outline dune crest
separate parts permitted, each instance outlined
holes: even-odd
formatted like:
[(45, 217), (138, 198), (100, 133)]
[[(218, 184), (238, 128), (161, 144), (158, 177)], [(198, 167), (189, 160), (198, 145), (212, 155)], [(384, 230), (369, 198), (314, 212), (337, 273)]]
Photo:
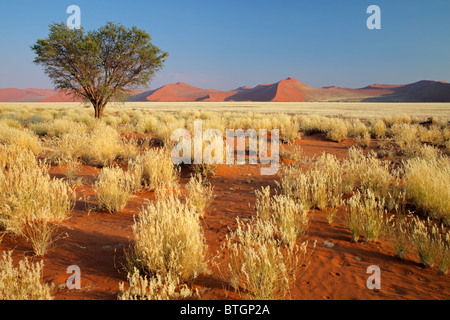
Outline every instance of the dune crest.
[[(165, 85), (155, 90), (143, 91), (133, 91), (129, 101), (157, 101), (161, 102), (188, 101), (253, 101), (270, 102), (350, 102), (450, 102), (450, 84), (444, 81), (436, 81), (424, 80), (405, 85), (373, 84), (360, 88), (354, 89), (331, 86), (319, 88), (314, 88), (291, 77), (289, 77), (275, 83), (261, 84), (254, 87), (242, 86), (236, 89), (227, 91), (211, 89), (201, 89), (182, 82)], [(0, 90), (0, 102), (61, 102), (80, 101), (68, 94), (49, 89), (23, 89), (8, 88)]]

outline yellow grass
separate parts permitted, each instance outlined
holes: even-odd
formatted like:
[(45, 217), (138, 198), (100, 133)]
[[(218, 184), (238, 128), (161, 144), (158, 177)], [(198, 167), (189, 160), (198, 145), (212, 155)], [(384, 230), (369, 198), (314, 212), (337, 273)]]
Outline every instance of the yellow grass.
[(120, 283), (119, 286), (120, 292), (118, 298), (120, 300), (168, 300), (185, 299), (195, 297), (199, 295), (197, 290), (190, 290), (185, 284), (181, 284), (181, 282), (177, 275), (168, 274), (164, 276), (158, 274), (153, 277), (149, 277), (140, 274), (139, 270), (135, 268), (133, 272), (128, 274), (128, 288), (125, 288), (125, 283)]
[[(415, 116), (425, 120), (430, 117), (443, 118), (450, 118), (450, 103), (369, 103), (347, 102), (343, 103), (339, 102), (150, 102), (126, 102), (122, 106), (108, 105), (106, 110), (111, 112), (125, 109), (150, 110), (154, 112), (174, 112), (194, 110), (211, 111), (230, 112), (237, 113), (235, 112), (276, 113), (299, 114), (309, 115), (314, 114), (324, 116), (362, 118), (373, 117), (385, 119), (390, 116), (392, 123), (395, 116), (401, 114), (406, 114), (411, 117)], [(76, 110), (79, 108), (85, 112), (80, 115), (73, 115), (73, 118), (77, 118), (81, 121), (91, 121), (88, 117), (92, 118), (93, 111), (89, 108), (81, 108), (86, 105), (82, 103), (49, 103), (32, 103), (33, 109), (38, 107), (52, 110), (62, 108), (66, 110)], [(19, 108), (28, 106), (23, 103), (18, 102), (16, 103), (0, 103), (0, 110), (16, 110)], [(402, 117), (398, 117), (394, 120), (400, 121)], [(388, 120), (386, 124), (390, 124)], [(88, 115), (86, 118), (84, 114)]]
[(228, 249), (229, 261), (226, 271), (228, 281), (237, 291), (244, 290), (239, 293), (247, 298), (259, 300), (288, 299), (291, 287), (299, 275), (298, 267), (303, 264), (307, 265), (309, 261), (309, 254), (307, 254), (307, 242), (302, 243), (301, 245), (283, 246), (273, 237), (274, 231), (276, 228), (275, 224), (267, 220), (255, 219), (250, 223), (244, 224), (239, 220), (237, 220), (238, 226), (236, 230), (228, 234), (226, 240), (225, 244), (222, 248)]
[(432, 217), (438, 219), (442, 219), (445, 224), (450, 225), (450, 162), (449, 157), (437, 155), (432, 155), (427, 158), (423, 157), (415, 158), (408, 160), (405, 167), (406, 173), (405, 175), (407, 195), (419, 209), (421, 209), (427, 213)]
[(160, 275), (164, 277), (169, 274), (177, 275), (181, 281), (195, 278), (206, 269), (205, 259), (206, 249), (205, 239), (201, 228), (198, 212), (192, 206), (183, 203), (173, 196), (163, 197), (159, 196), (155, 204), (147, 205), (136, 219), (133, 228), (135, 240), (129, 259), (131, 265), (151, 275)]
[(0, 173), (0, 224), (5, 230), (14, 234), (21, 235), (24, 228), (28, 222), (43, 219), (47, 221), (61, 221), (67, 218), (73, 204), (72, 200), (74, 193), (73, 189), (64, 181), (60, 179), (52, 179), (47, 172), (47, 167), (35, 165), (33, 166), (26, 166), (20, 163), (16, 163), (6, 171)]
[(126, 205), (131, 195), (132, 178), (128, 173), (117, 167), (111, 167), (113, 168), (104, 167), (100, 173), (97, 182), (95, 183), (94, 190), (96, 191), (100, 207), (105, 209), (112, 213), (121, 211)]
[(18, 262), (18, 266), (14, 266), (12, 258), (12, 251), (6, 252), (4, 251), (2, 256), (0, 258), (0, 300), (51, 300), (51, 287), (42, 283), (41, 278), (42, 280), (43, 261), (37, 262), (35, 263), (30, 261), (28, 257)]

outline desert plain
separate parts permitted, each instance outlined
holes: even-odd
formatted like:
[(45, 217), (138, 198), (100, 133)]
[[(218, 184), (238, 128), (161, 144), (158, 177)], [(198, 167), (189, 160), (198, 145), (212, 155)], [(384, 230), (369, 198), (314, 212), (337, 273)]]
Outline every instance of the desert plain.
[[(132, 267), (140, 266), (141, 275), (167, 274), (168, 266), (145, 264), (139, 254), (153, 255), (137, 249), (137, 235), (155, 246), (169, 234), (155, 231), (143, 236), (141, 228), (164, 228), (151, 222), (159, 219), (157, 203), (174, 204), (181, 210), (195, 211), (193, 221), (200, 236), (191, 258), (200, 260), (190, 273), (185, 273), (188, 257), (178, 259), (174, 274), (179, 276), (174, 294), (166, 297), (179, 297), (185, 288), (189, 291), (184, 299), (298, 299), (307, 300), (400, 299), (404, 300), (427, 299), (446, 300), (450, 298), (449, 260), (450, 178), (450, 103), (230, 102), (130, 102), (108, 105), (102, 120), (94, 120), (92, 107), (78, 103), (31, 103), (0, 103), (0, 111), (1, 219), (0, 251), (10, 251), (14, 263), (27, 258), (34, 263), (43, 263), (40, 282), (46, 287), (44, 297), (59, 300), (114, 300), (125, 297), (140, 298), (127, 277), (133, 273)], [(279, 170), (275, 175), (261, 175), (262, 164), (249, 164), (248, 142), (244, 151), (246, 164), (190, 165), (170, 166), (171, 134), (177, 128), (191, 129), (194, 120), (202, 120), (203, 128), (228, 129), (280, 129)], [(15, 210), (34, 201), (19, 193), (14, 176), (26, 174), (39, 176), (27, 190), (40, 192), (43, 182), (58, 181), (67, 201), (64, 215), (46, 219), (41, 235), (28, 230), (27, 226), (40, 212), (32, 212), (11, 226)], [(101, 186), (100, 177), (109, 168), (134, 179), (134, 187), (113, 186), (115, 180), (106, 180), (106, 186)], [(81, 271), (80, 288), (69, 289), (67, 267), (77, 265)], [(368, 288), (369, 266), (378, 266), (380, 271), (380, 288)], [(117, 209), (100, 195), (118, 187), (118, 194), (105, 195), (123, 202)], [(145, 210), (154, 219), (145, 226), (139, 222)], [(146, 165), (148, 152), (159, 160)], [(10, 200), (13, 196), (23, 198), (20, 205)], [(183, 225), (174, 225), (173, 234), (183, 229)], [(154, 294), (165, 291), (163, 281)], [(185, 247), (181, 246), (177, 254), (182, 255)]]

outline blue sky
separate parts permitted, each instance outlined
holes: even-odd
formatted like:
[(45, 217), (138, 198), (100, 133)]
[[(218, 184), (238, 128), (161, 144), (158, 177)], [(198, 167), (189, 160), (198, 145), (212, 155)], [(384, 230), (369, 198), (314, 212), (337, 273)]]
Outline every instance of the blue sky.
[[(40, 67), (31, 63), (34, 57), (30, 47), (37, 39), (47, 37), (48, 25), (54, 22), (66, 21), (69, 16), (66, 12), (68, 6), (74, 4), (81, 8), (81, 24), (86, 29), (94, 29), (109, 21), (119, 22), (127, 26), (138, 26), (151, 34), (153, 43), (169, 53), (164, 69), (157, 74), (150, 87), (154, 89), (168, 83), (181, 81), (202, 88), (233, 89), (243, 85), (254, 86), (263, 83), (272, 83), (291, 76), (313, 87), (334, 85), (355, 88), (374, 83), (403, 84), (425, 79), (450, 81), (450, 0), (370, 0), (284, 0), (278, 1), (254, 0), (179, 0), (154, 1), (76, 0), (20, 0), (12, 1), (0, 0), (0, 88), (10, 87), (25, 88), (52, 88), (51, 83)], [(366, 27), (367, 7), (374, 4), (381, 8), (381, 30), (370, 30)]]

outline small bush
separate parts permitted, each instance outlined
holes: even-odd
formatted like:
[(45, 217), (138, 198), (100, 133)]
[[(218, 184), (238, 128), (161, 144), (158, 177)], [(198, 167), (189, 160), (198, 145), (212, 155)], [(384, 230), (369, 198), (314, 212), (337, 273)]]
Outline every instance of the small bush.
[(30, 130), (37, 134), (41, 136), (56, 137), (60, 137), (66, 134), (71, 134), (71, 135), (86, 131), (87, 129), (86, 125), (74, 122), (69, 120), (63, 119), (57, 119), (50, 122), (38, 122), (30, 125)]
[[(436, 226), (432, 226), (429, 219), (426, 223), (418, 218), (413, 219), (413, 228), (412, 239), (414, 244), (416, 248), (417, 253), (421, 262), (427, 267), (433, 267), (440, 256), (440, 251), (448, 252), (448, 242), (447, 245), (442, 241), (442, 237), (440, 231)], [(448, 234), (447, 237), (448, 240)]]
[(168, 274), (177, 275), (181, 281), (194, 278), (206, 270), (205, 258), (206, 248), (204, 236), (200, 225), (198, 212), (191, 206), (183, 203), (178, 199), (172, 196), (158, 198), (156, 203), (143, 208), (133, 227), (135, 242), (129, 255), (130, 265), (146, 272), (151, 275), (160, 275), (164, 277)]
[(81, 158), (88, 162), (93, 160), (100, 161), (104, 165), (111, 165), (116, 158), (121, 152), (123, 145), (118, 132), (114, 128), (102, 124), (92, 131), (87, 137), (86, 144), (81, 151)]
[(292, 166), (282, 168), (281, 173), (281, 177), (280, 181), (276, 181), (277, 185), (280, 189), (281, 193), (291, 198), (304, 205), (308, 209), (312, 207), (313, 203), (310, 188), (310, 179), (307, 173), (305, 173), (298, 167)]
[(275, 221), (278, 227), (277, 230), (279, 232), (282, 242), (290, 246), (294, 246), (298, 238), (302, 235), (306, 233), (308, 226), (309, 219), (307, 218), (308, 210), (302, 204), (297, 202), (290, 198), (283, 195), (275, 195), (271, 201), (271, 207)]
[[(238, 226), (236, 231), (230, 233), (227, 237), (226, 242), (222, 249), (227, 249), (230, 261), (227, 268), (228, 280), (235, 290), (242, 289), (250, 298), (258, 300), (286, 299), (290, 294), (290, 289), (295, 280), (298, 276), (297, 268), (300, 265), (309, 263), (309, 256), (307, 253), (307, 242), (303, 242), (301, 246), (296, 245), (285, 247), (280, 247), (278, 242), (272, 236), (273, 231), (268, 223), (263, 223), (257, 219), (256, 226), (249, 224), (245, 226), (238, 220)], [(266, 227), (258, 227), (262, 225)], [(262, 229), (265, 230), (263, 234)]]
[(397, 145), (401, 150), (405, 152), (407, 156), (411, 156), (414, 152), (414, 150), (418, 148), (420, 144), (420, 140), (418, 136), (418, 132), (417, 125), (411, 125), (403, 123), (397, 123), (392, 126), (390, 131)]
[(385, 122), (382, 120), (380, 119), (376, 121), (371, 128), (371, 133), (372, 137), (378, 139), (383, 138), (386, 134), (387, 128)]
[(416, 206), (428, 214), (433, 218), (442, 220), (444, 224), (450, 225), (450, 184), (447, 182), (450, 181), (450, 162), (448, 157), (431, 155), (428, 159), (422, 158), (409, 159), (405, 165), (405, 176), (407, 196), (411, 199)]
[(354, 137), (362, 136), (368, 132), (368, 129), (365, 123), (361, 122), (359, 119), (353, 120), (353, 119), (347, 122), (346, 123), (347, 127), (349, 136)]
[(257, 190), (255, 191), (256, 197), (256, 212), (259, 219), (266, 221), (272, 221), (276, 227), (274, 231), (278, 234), (282, 242), (287, 245), (292, 246), (295, 244), (299, 236), (303, 235), (307, 231), (308, 223), (308, 209), (303, 205), (295, 200), (284, 195), (275, 195), (270, 198), (270, 187), (265, 187), (261, 191)]
[(280, 132), (282, 137), (282, 141), (287, 143), (299, 138), (300, 137), (299, 128), (298, 124), (289, 122), (285, 125), (280, 128)]
[(395, 250), (398, 257), (403, 260), (406, 258), (411, 249), (411, 239), (412, 229), (410, 222), (408, 222), (408, 217), (402, 214), (398, 214), (398, 215), (389, 219), (386, 223), (388, 237)]
[(336, 198), (342, 196), (343, 184), (343, 175), (342, 166), (335, 156), (325, 153), (318, 158), (311, 161), (312, 167), (310, 171), (304, 172), (300, 166), (292, 166), (284, 168), (281, 172), (281, 179), (277, 184), (280, 188), (283, 194), (303, 204), (305, 208), (315, 207), (321, 210), (335, 202)]
[(3, 170), (15, 165), (17, 162), (24, 166), (29, 167), (33, 167), (37, 165), (37, 161), (35, 156), (31, 150), (12, 144), (14, 145), (0, 145), (0, 170)]
[(367, 148), (369, 147), (371, 142), (371, 138), (369, 133), (365, 133), (365, 134), (359, 137), (358, 138), (357, 140), (359, 145), (363, 148)]
[(186, 190), (188, 191), (188, 195), (187, 200), (196, 207), (200, 215), (202, 216), (205, 214), (205, 210), (212, 202), (214, 196), (213, 187), (209, 182), (203, 179), (202, 175), (199, 174), (192, 176), (186, 186)]
[(344, 140), (348, 137), (348, 132), (347, 127), (343, 119), (332, 119), (331, 122), (329, 129), (327, 131), (327, 135), (326, 135), (329, 140), (337, 142), (340, 142)]
[(150, 190), (154, 190), (160, 186), (170, 184), (178, 179), (179, 170), (174, 167), (172, 159), (169, 154), (162, 149), (150, 149), (145, 154), (137, 156), (134, 160), (129, 160), (129, 172), (134, 178), (135, 182), (132, 191), (139, 191), (144, 186)]
[(34, 251), (37, 256), (44, 256), (55, 240), (54, 236), (56, 231), (56, 226), (52, 225), (48, 220), (39, 218), (28, 221), (25, 225), (22, 232), (25, 238), (32, 246)]
[(411, 124), (412, 122), (411, 118), (406, 114), (405, 113), (403, 114), (399, 114), (394, 116), (393, 120), (395, 124)]
[(28, 166), (17, 163), (8, 170), (0, 173), (0, 226), (7, 231), (17, 235), (21, 235), (24, 228), (28, 222), (43, 219), (47, 221), (61, 221), (67, 218), (73, 206), (72, 198), (74, 195), (74, 191), (66, 182), (61, 179), (51, 179), (45, 166)]
[(24, 148), (28, 149), (35, 154), (37, 154), (42, 150), (42, 146), (37, 135), (27, 129), (19, 129), (11, 127), (4, 123), (0, 121), (0, 144), (7, 145), (15, 145)]
[(96, 123), (94, 127), (89, 131), (75, 131), (71, 133), (66, 133), (54, 138), (49, 142), (52, 152), (48, 158), (53, 162), (58, 162), (67, 159), (80, 159), (87, 163), (93, 163), (99, 165), (112, 165), (115, 159), (123, 154), (125, 146), (117, 130), (102, 123)]
[(350, 192), (356, 189), (361, 191), (370, 190), (379, 198), (387, 198), (392, 186), (396, 182), (395, 177), (391, 172), (389, 162), (378, 160), (374, 152), (370, 152), (366, 155), (363, 154), (362, 150), (352, 147), (348, 151), (349, 155), (348, 159), (344, 159), (343, 168), (345, 172), (344, 178), (345, 191)]
[(348, 200), (349, 210), (347, 214), (347, 222), (352, 235), (352, 240), (356, 242), (359, 238), (360, 234), (364, 236), (366, 242), (370, 242), (377, 241), (384, 230), (384, 199), (378, 200), (376, 199), (374, 194), (368, 189), (366, 193), (362, 194), (358, 192)]
[(199, 296), (198, 291), (189, 289), (186, 285), (182, 285), (180, 280), (176, 275), (168, 274), (163, 277), (159, 274), (154, 277), (148, 277), (140, 274), (139, 270), (135, 268), (133, 273), (128, 273), (128, 287), (126, 290), (124, 283), (120, 283), (119, 286), (120, 293), (118, 299), (121, 300), (170, 300), (185, 299)]
[(131, 188), (132, 180), (131, 176), (118, 167), (109, 168), (105, 166), (100, 173), (94, 188), (97, 194), (100, 207), (105, 208), (111, 213), (120, 212), (126, 205), (131, 195), (130, 188)]
[(301, 146), (299, 145), (294, 144), (293, 142), (289, 142), (283, 149), (280, 153), (280, 158), (284, 159), (288, 159), (294, 161), (299, 161), (302, 159), (303, 155), (303, 150)]
[(152, 115), (145, 115), (137, 119), (136, 128), (136, 132), (141, 133), (150, 133), (155, 132), (155, 130), (157, 126), (158, 120)]

